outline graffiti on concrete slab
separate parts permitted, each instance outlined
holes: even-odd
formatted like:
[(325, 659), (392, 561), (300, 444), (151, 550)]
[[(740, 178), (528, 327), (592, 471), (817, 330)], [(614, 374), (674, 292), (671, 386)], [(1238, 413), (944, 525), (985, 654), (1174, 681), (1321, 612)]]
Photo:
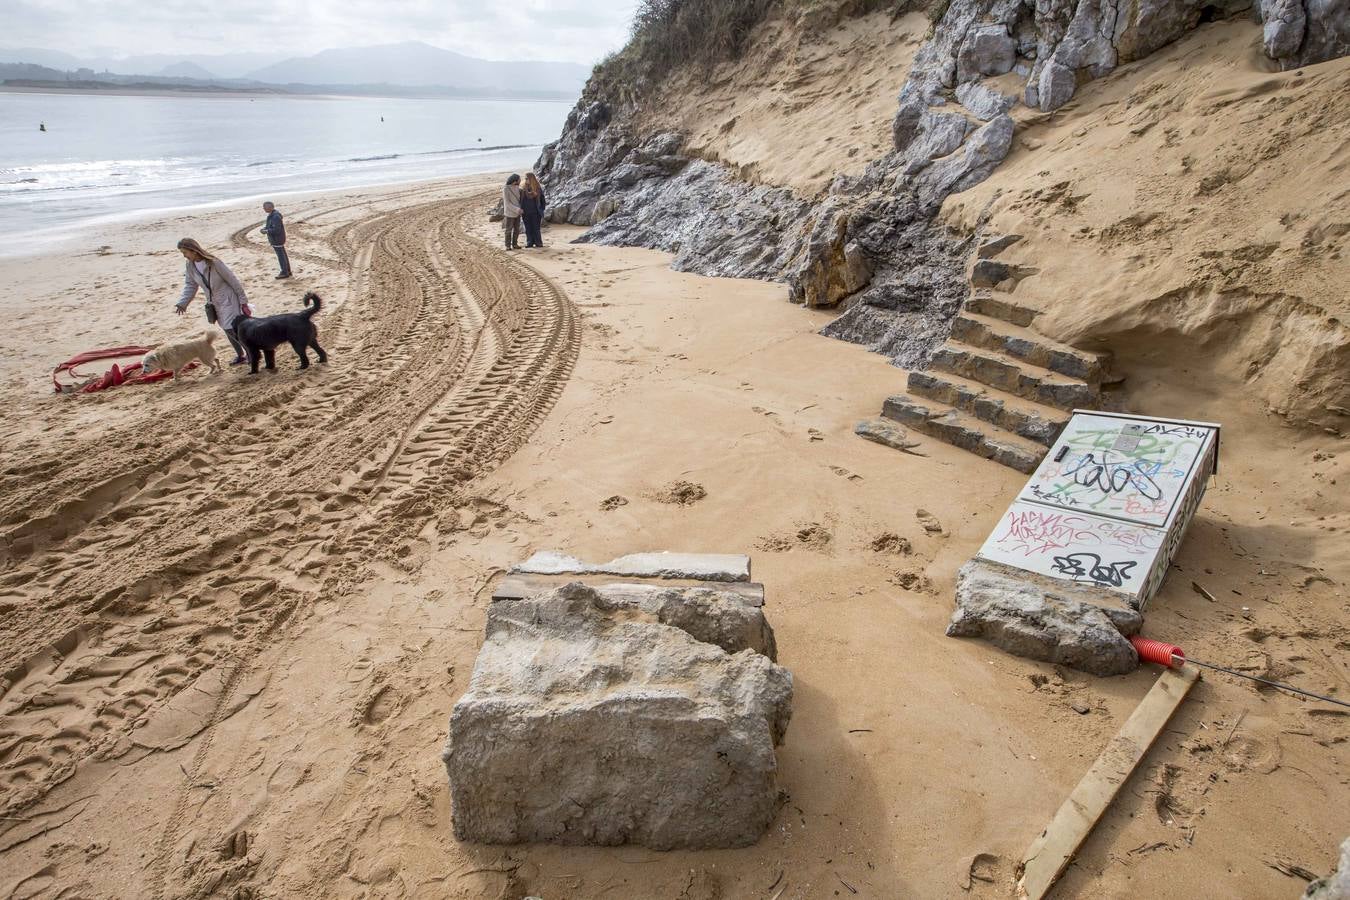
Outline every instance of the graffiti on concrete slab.
[(1124, 585), (1129, 572), (1138, 566), (1138, 561), (1121, 561), (1104, 563), (1101, 557), (1095, 553), (1081, 552), (1054, 557), (1052, 567), (1055, 572), (1069, 577), (1076, 581), (1089, 581), (1098, 585), (1118, 588)]
[(1165, 534), (1157, 529), (1087, 514), (1061, 511), (1015, 500), (979, 553), (985, 558), (1023, 568), (1119, 589), (1133, 589), (1138, 587)]
[(1208, 446), (1208, 431), (1189, 426), (1116, 421), (1103, 416), (1077, 415), (1060, 438), (1059, 451), (1045, 461), (1025, 487), (1022, 498), (1162, 526), (1175, 507), (1176, 500), (1184, 491), (1199, 456)]
[(1084, 546), (1110, 548), (1131, 554), (1145, 554), (1158, 546), (1159, 536), (1151, 530), (1126, 523), (1089, 516), (1068, 514), (1015, 502), (1005, 515), (1003, 522), (990, 539), (1005, 552), (1026, 557), (1049, 554), (1073, 547)]
[(1217, 427), (1199, 423), (1169, 422), (1099, 413), (1075, 413), (1053, 448), (985, 541), (980, 557), (1064, 580), (1101, 587), (1126, 594), (1139, 609), (1161, 584), (1186, 527), (1197, 508), (1216, 461)]

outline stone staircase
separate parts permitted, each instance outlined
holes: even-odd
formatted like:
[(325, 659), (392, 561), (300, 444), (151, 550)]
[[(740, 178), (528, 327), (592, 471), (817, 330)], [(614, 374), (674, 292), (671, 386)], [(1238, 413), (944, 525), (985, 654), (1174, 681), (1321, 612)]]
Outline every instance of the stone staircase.
[(1119, 382), (1109, 374), (1110, 354), (1082, 350), (1054, 341), (1034, 331), (1032, 326), (1038, 311), (980, 291), (970, 298), (953, 323), (950, 339), (933, 354), (928, 370), (909, 373), (907, 394), (889, 397), (880, 414), (911, 429), (1029, 474), (1035, 469), (1066, 423), (1070, 409), (1103, 409), (1112, 405), (1102, 389)]

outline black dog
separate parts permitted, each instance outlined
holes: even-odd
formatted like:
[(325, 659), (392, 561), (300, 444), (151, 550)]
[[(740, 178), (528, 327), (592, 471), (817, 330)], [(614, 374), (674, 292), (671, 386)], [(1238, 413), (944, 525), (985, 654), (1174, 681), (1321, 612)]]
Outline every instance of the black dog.
[(304, 295), (304, 304), (309, 308), (302, 312), (260, 317), (241, 317), (236, 319), (234, 325), (237, 338), (247, 352), (252, 374), (258, 374), (260, 359), (265, 358), (267, 370), (275, 370), (275, 348), (283, 343), (289, 343), (300, 358), (299, 370), (310, 367), (306, 348), (312, 348), (317, 354), (319, 363), (327, 362), (327, 355), (317, 341), (317, 329), (311, 318), (321, 310), (322, 300), (316, 293), (310, 292)]

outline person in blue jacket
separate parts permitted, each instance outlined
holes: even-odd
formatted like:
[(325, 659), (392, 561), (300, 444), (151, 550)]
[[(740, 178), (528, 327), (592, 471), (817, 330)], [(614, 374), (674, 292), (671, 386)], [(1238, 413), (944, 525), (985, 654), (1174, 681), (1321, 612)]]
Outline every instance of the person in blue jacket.
[(275, 278), (279, 280), (292, 277), (288, 255), (285, 248), (286, 234), (282, 216), (271, 201), (267, 201), (262, 205), (267, 217), (265, 224), (261, 231), (266, 234), (269, 242), (276, 254), (280, 267), (280, 272)]
[(527, 241), (527, 248), (543, 248), (541, 226), (546, 206), (546, 198), (542, 186), (534, 173), (529, 171), (526, 176), (520, 199), (520, 204)]

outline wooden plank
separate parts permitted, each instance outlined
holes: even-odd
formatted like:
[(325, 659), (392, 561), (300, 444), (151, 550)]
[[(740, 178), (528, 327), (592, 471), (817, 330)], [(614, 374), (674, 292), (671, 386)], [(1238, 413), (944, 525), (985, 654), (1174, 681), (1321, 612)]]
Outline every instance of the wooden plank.
[(551, 590), (570, 582), (579, 581), (593, 587), (616, 586), (626, 587), (635, 591), (658, 590), (673, 588), (704, 588), (737, 594), (756, 606), (762, 606), (764, 602), (764, 587), (761, 583), (657, 579), (646, 581), (611, 576), (543, 575), (529, 575), (517, 574), (504, 576), (494, 588), (491, 600), (518, 600)]
[(1022, 874), (1018, 884), (1018, 895), (1029, 900), (1041, 900), (1060, 876), (1124, 783), (1131, 775), (1199, 676), (1197, 667), (1165, 670), (1118, 733), (1106, 747), (1058, 811), (1050, 824), (1031, 844), (1021, 862)]

